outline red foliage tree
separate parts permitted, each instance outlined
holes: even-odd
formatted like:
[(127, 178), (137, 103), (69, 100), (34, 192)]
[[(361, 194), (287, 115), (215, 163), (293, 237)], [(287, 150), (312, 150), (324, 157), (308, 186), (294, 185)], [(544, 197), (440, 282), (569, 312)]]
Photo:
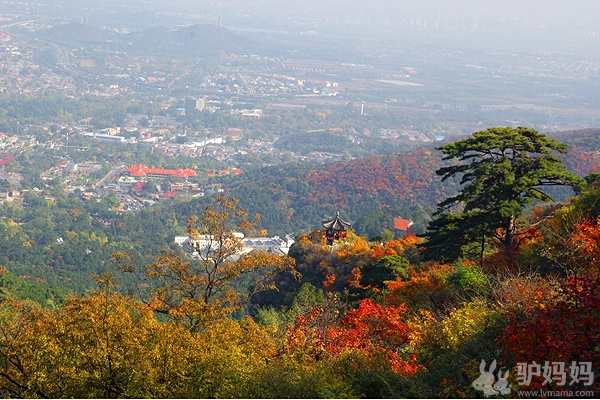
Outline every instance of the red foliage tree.
[(416, 363), (416, 358), (414, 354), (406, 355), (402, 354), (402, 350), (409, 341), (408, 329), (402, 318), (406, 310), (404, 306), (386, 306), (375, 304), (369, 299), (364, 299), (357, 309), (349, 311), (342, 319), (330, 320), (331, 315), (321, 308), (314, 309), (311, 313), (297, 318), (295, 325), (288, 329), (286, 345), (283, 352), (291, 352), (295, 349), (302, 349), (308, 363), (315, 362), (325, 359), (335, 359), (351, 352), (357, 352), (368, 358), (375, 359), (383, 355), (393, 371), (399, 374), (406, 375), (414, 373), (422, 367)]
[[(545, 361), (554, 362), (564, 362), (567, 366), (574, 362), (591, 362), (597, 372), (600, 365), (600, 352), (598, 352), (598, 340), (600, 336), (600, 294), (597, 289), (600, 281), (584, 277), (570, 277), (561, 284), (553, 304), (542, 305), (526, 320), (509, 324), (503, 331), (498, 341), (504, 348), (504, 355), (513, 357), (515, 363), (529, 363), (536, 362), (542, 365)], [(550, 384), (544, 385), (544, 376), (534, 376), (529, 389), (543, 388), (560, 390)]]

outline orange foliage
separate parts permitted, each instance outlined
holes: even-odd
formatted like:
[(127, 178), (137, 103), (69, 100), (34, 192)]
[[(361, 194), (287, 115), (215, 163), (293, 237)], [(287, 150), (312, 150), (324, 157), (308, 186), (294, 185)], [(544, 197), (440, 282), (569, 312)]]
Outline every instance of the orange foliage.
[(600, 219), (594, 221), (588, 220), (575, 226), (576, 227), (575, 231), (571, 234), (570, 241), (579, 250), (574, 262), (581, 270), (586, 272), (588, 276), (593, 276), (597, 278), (600, 278), (598, 267), (600, 260)]
[(298, 244), (304, 246), (308, 246), (312, 244), (311, 240), (308, 236), (304, 235), (300, 235), (298, 239)]
[(527, 245), (538, 242), (543, 240), (543, 235), (539, 230), (539, 229), (534, 228), (530, 228), (526, 233), (524, 238), (521, 243), (521, 247), (527, 246)]
[(403, 238), (390, 241), (386, 243), (387, 246), (393, 248), (398, 254), (402, 254), (406, 250), (411, 247), (417, 246), (423, 240), (414, 234), (405, 234)]
[(375, 244), (372, 250), (371, 257), (373, 261), (386, 256), (401, 255), (405, 253), (405, 251), (416, 246), (423, 240), (412, 234), (407, 234), (402, 238), (389, 241), (383, 244)]
[(336, 275), (332, 273), (327, 273), (325, 276), (325, 281), (324, 279), (323, 284), (325, 291), (330, 292), (334, 291), (334, 286), (336, 279)]
[(505, 278), (501, 282), (493, 291), (493, 297), (496, 303), (504, 313), (509, 322), (529, 318), (533, 314), (551, 304), (552, 300), (556, 295), (555, 282), (548, 279), (533, 275), (525, 275), (521, 274)]
[(338, 327), (333, 327), (326, 332), (326, 348), (330, 354), (341, 354), (349, 349), (358, 349), (368, 354), (382, 351), (387, 357), (394, 371), (400, 374), (412, 374), (419, 370), (420, 366), (416, 362), (416, 358), (414, 354), (410, 356), (408, 361), (403, 359), (395, 349), (399, 348), (408, 343), (408, 329), (402, 318), (406, 311), (405, 306), (384, 306), (375, 304), (369, 299), (363, 299), (358, 308), (347, 313)]
[(400, 200), (406, 200), (414, 203), (433, 207), (442, 199), (447, 198), (455, 187), (452, 183), (441, 185), (435, 174), (430, 172), (443, 165), (440, 153), (416, 150), (408, 154), (401, 156), (393, 154), (374, 156), (364, 158), (359, 161), (331, 165), (326, 169), (316, 168), (308, 172), (304, 179), (313, 189), (305, 196), (309, 199), (318, 198), (321, 206), (339, 204), (340, 200), (352, 196), (358, 203), (364, 198), (376, 197), (381, 204), (395, 204)]
[(372, 259), (376, 260), (383, 257), (388, 256), (395, 256), (399, 254), (393, 249), (384, 245), (379, 244), (375, 244), (372, 250), (371, 257)]
[(410, 280), (404, 281), (400, 278), (394, 281), (387, 282), (387, 287), (390, 292), (387, 298), (388, 304), (405, 304), (412, 309), (431, 309), (437, 305), (433, 299), (435, 297), (442, 298), (449, 293), (450, 287), (446, 282), (446, 278), (448, 274), (454, 271), (453, 267), (449, 265), (430, 264), (428, 268), (424, 267), (420, 272), (413, 272)]
[(371, 249), (367, 240), (363, 237), (359, 237), (350, 245), (344, 246), (339, 250), (335, 253), (337, 257), (341, 259), (348, 258), (352, 259), (361, 257), (370, 256), (371, 252)]
[(295, 326), (288, 329), (286, 343), (283, 352), (289, 352), (295, 349), (302, 349), (306, 362), (310, 363), (324, 359), (335, 359), (344, 355), (350, 351), (358, 352), (367, 357), (375, 359), (379, 356), (383, 355), (394, 372), (405, 375), (412, 374), (423, 368), (416, 363), (416, 355), (412, 354), (405, 360), (397, 350), (409, 342), (408, 327), (402, 320), (407, 308), (403, 306), (386, 306), (375, 304), (369, 299), (364, 299), (357, 309), (349, 311), (343, 319), (335, 321), (323, 321), (327, 318), (322, 308), (316, 308), (308, 314), (297, 318)]
[(352, 269), (350, 278), (349, 278), (348, 282), (351, 287), (364, 289), (360, 282), (362, 275), (360, 268), (356, 267)]
[(347, 277), (348, 283), (353, 287), (360, 288), (360, 279), (362, 274), (360, 268), (363, 263), (375, 262), (381, 258), (389, 256), (395, 256), (402, 255), (408, 249), (417, 245), (422, 240), (413, 234), (406, 234), (403, 238), (389, 241), (383, 244), (379, 243), (369, 243), (364, 237), (359, 237), (351, 244), (344, 246), (339, 250), (335, 252), (336, 257), (341, 261), (348, 260), (352, 263), (359, 266), (352, 269), (351, 273)]
[(321, 359), (325, 356), (323, 342), (323, 332), (319, 323), (324, 311), (320, 306), (312, 310), (308, 313), (297, 317), (294, 326), (287, 329), (285, 341), (284, 345), (277, 355), (278, 357), (288, 353), (293, 353), (295, 349), (300, 349), (303, 356), (303, 362), (306, 364), (312, 363)]

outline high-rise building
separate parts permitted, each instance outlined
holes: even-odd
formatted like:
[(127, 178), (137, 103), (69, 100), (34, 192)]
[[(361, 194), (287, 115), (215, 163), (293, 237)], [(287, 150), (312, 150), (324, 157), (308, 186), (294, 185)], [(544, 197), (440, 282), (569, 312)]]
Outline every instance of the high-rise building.
[(187, 112), (193, 110), (198, 110), (202, 111), (204, 108), (205, 104), (204, 99), (186, 98), (185, 101), (185, 111)]

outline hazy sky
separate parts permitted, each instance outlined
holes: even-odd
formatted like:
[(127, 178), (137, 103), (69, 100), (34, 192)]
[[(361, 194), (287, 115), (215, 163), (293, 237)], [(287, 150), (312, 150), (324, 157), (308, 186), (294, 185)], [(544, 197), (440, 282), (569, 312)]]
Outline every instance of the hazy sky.
[(482, 42), (488, 35), (493, 38), (493, 46), (498, 46), (505, 34), (507, 47), (520, 45), (522, 36), (529, 49), (540, 43), (540, 47), (550, 48), (553, 41), (562, 45), (563, 50), (575, 45), (581, 51), (585, 51), (589, 41), (593, 41), (593, 47), (600, 48), (600, 0), (212, 0), (201, 2), (190, 0), (170, 0), (170, 4), (184, 5), (188, 11), (215, 13), (223, 17), (223, 26), (234, 29), (240, 25), (240, 15), (246, 15), (248, 24), (252, 23), (269, 28), (276, 26), (282, 29), (312, 30), (333, 33), (338, 26), (345, 36), (355, 31), (357, 35), (374, 34), (402, 37), (409, 28), (412, 34), (421, 35), (425, 40), (438, 41), (449, 40), (448, 33), (463, 35), (458, 40)]
[(249, 21), (265, 24), (294, 25), (301, 29), (332, 27), (338, 24), (353, 24), (366, 28), (379, 26), (400, 27), (410, 23), (433, 29), (436, 24), (441, 29), (458, 26), (462, 23), (467, 28), (477, 27), (489, 31), (505, 29), (519, 29), (523, 31), (541, 28), (563, 30), (572, 32), (586, 29), (600, 31), (600, 0), (204, 0), (172, 0), (168, 2), (153, 3), (158, 7), (168, 10), (180, 9), (190, 13), (208, 13), (222, 16), (224, 25), (234, 19), (246, 14)]
[(529, 20), (534, 24), (578, 25), (591, 26), (600, 29), (600, 1), (596, 0), (171, 0), (167, 1), (161, 0), (37, 0), (41, 3), (63, 4), (73, 8), (122, 8), (164, 12), (181, 12), (193, 14), (223, 14), (224, 17), (246, 15), (250, 18), (261, 20), (280, 17), (289, 20), (295, 17), (300, 21), (335, 21), (350, 19), (375, 22), (388, 19), (392, 21), (407, 18), (435, 18), (443, 20), (462, 18), (477, 18), (488, 21), (505, 19), (522, 20)]
[(362, 36), (394, 39), (410, 37), (422, 43), (452, 43), (497, 46), (505, 44), (508, 49), (526, 45), (529, 51), (539, 45), (540, 50), (552, 49), (554, 43), (562, 49), (576, 48), (578, 52), (587, 52), (587, 48), (600, 53), (600, 0), (167, 0), (39, 0), (37, 4), (44, 3), (63, 6), (62, 12), (76, 20), (82, 20), (101, 25), (110, 24), (138, 24), (128, 28), (141, 29), (158, 26), (177, 27), (199, 23), (216, 23), (220, 19), (224, 28), (241, 31), (252, 29), (258, 30), (296, 33), (313, 31), (325, 36), (338, 34), (343, 37)]
[[(513, 18), (517, 19), (528, 18), (537, 22), (562, 23), (576, 22), (583, 20), (587, 23), (594, 22), (600, 26), (600, 1), (594, 0), (243, 0), (220, 0), (210, 1), (185, 2), (190, 6), (195, 3), (199, 9), (213, 6), (218, 8), (231, 6), (248, 13), (255, 15), (275, 10), (282, 10), (286, 13), (295, 12), (303, 16), (311, 15), (317, 18), (330, 18), (345, 15), (361, 18), (386, 17), (395, 18), (406, 16), (433, 16), (455, 18), (465, 17), (484, 18)], [(170, 4), (178, 2), (171, 0)]]

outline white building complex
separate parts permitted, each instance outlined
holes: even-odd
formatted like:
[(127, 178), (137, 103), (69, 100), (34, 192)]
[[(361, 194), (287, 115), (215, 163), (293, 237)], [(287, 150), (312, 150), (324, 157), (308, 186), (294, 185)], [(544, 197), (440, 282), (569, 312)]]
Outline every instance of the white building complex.
[[(239, 232), (234, 232), (234, 237), (241, 239), (243, 246), (242, 254), (255, 250), (270, 252), (275, 254), (286, 255), (294, 241), (291, 235), (286, 235), (285, 239), (283, 239), (278, 236), (268, 238), (266, 237), (244, 237), (244, 234)], [(197, 238), (192, 238), (189, 236), (176, 236), (174, 240), (176, 244), (191, 251), (195, 248), (202, 249), (206, 249), (210, 247), (214, 247), (215, 243), (211, 235), (201, 235)]]

